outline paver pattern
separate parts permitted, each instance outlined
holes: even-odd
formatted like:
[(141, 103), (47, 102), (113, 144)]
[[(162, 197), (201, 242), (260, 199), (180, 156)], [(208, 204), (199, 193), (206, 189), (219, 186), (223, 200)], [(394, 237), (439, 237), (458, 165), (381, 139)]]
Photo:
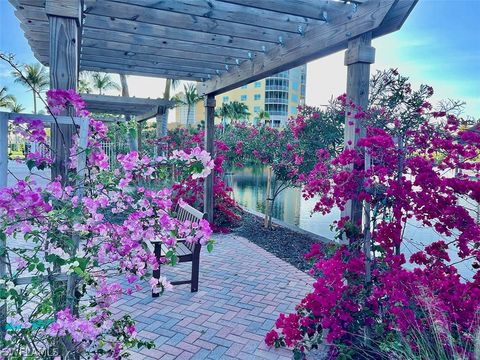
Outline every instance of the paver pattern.
[[(168, 292), (158, 298), (152, 298), (147, 286), (141, 291), (125, 297), (113, 305), (113, 311), (118, 314), (128, 313), (137, 321), (138, 337), (155, 341), (156, 349), (144, 349), (132, 354), (131, 359), (292, 359), (291, 352), (284, 349), (280, 350), (268, 349), (264, 343), (264, 336), (273, 326), (279, 313), (293, 311), (297, 303), (311, 288), (312, 278), (242, 237), (230, 235), (215, 235), (216, 244), (213, 253), (209, 254), (203, 248), (201, 256), (199, 292), (190, 294), (190, 285), (175, 286), (173, 292)], [(162, 275), (166, 275), (169, 280), (188, 278), (191, 263), (185, 263), (174, 267), (162, 267)]]
[[(158, 298), (152, 298), (149, 285), (145, 283), (143, 290), (124, 297), (112, 306), (112, 311), (119, 316), (126, 313), (136, 320), (139, 337), (155, 341), (155, 349), (142, 349), (131, 354), (131, 359), (199, 359), (292, 359), (291, 352), (285, 349), (277, 350), (267, 348), (264, 343), (264, 336), (274, 325), (279, 313), (292, 311), (306, 293), (310, 291), (313, 278), (240, 236), (230, 234), (213, 236), (216, 242), (213, 253), (209, 253), (203, 248), (200, 263), (200, 275), (199, 292), (190, 293), (190, 285), (175, 286), (173, 292), (167, 292)], [(190, 279), (191, 263), (184, 263), (174, 267), (162, 266), (162, 272), (170, 281)], [(24, 165), (9, 161), (9, 167), (20, 179), (27, 175), (28, 171)], [(45, 185), (49, 174), (44, 171), (33, 176), (39, 185)], [(32, 245), (17, 238), (15, 246), (28, 248)], [(14, 184), (15, 178), (9, 175), (9, 185)]]

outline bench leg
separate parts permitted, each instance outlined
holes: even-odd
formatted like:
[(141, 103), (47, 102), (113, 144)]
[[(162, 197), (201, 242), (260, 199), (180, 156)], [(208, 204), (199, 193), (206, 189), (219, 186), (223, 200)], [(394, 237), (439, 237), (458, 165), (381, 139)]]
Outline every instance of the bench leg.
[[(153, 271), (153, 278), (158, 279), (156, 280), (160, 279), (161, 272), (160, 268), (161, 268), (160, 262), (161, 256), (161, 244), (159, 243), (155, 243), (154, 248), (154, 254), (157, 260), (158, 264), (158, 269)], [(160, 294), (158, 293), (154, 293), (152, 290), (152, 297), (154, 298), (159, 297)]]
[(199, 254), (194, 254), (192, 262), (192, 268), (191, 287), (191, 292), (197, 292), (198, 290), (199, 276), (199, 264), (200, 258)]

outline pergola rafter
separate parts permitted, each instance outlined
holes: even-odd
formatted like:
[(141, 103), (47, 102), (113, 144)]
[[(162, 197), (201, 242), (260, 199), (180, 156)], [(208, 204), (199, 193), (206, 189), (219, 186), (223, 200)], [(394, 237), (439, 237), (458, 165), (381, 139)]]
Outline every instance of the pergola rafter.
[(92, 113), (102, 113), (116, 115), (128, 115), (135, 116), (136, 122), (141, 122), (160, 115), (164, 114), (167, 108), (171, 108), (175, 106), (175, 102), (162, 99), (154, 99), (104, 95), (92, 94), (80, 94), (87, 105), (87, 110)]
[[(68, 71), (72, 79), (77, 79), (72, 69), (99, 71), (197, 81), (199, 93), (206, 96), (206, 150), (213, 150), (213, 135), (215, 95), (346, 48), (345, 64), (348, 68), (347, 94), (354, 102), (363, 107), (367, 105), (369, 69), (376, 53), (371, 44), (372, 39), (399, 29), (418, 0), (163, 0), (11, 0), (27, 39), (37, 59), (45, 65), (49, 65), (54, 79), (59, 71)], [(213, 215), (213, 176), (206, 180), (204, 211), (211, 221)], [(355, 145), (358, 136), (346, 129), (345, 143)], [(358, 215), (358, 206), (354, 204), (346, 210), (353, 219)], [(71, 47), (64, 51), (60, 47), (73, 42), (78, 44), (78, 53)]]

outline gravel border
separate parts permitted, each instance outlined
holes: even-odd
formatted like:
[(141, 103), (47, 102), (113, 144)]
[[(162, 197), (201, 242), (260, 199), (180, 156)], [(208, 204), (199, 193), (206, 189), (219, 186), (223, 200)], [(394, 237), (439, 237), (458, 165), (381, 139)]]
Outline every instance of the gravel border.
[(263, 227), (263, 218), (249, 212), (244, 211), (242, 215), (241, 226), (233, 230), (234, 233), (245, 238), (292, 265), (302, 271), (307, 272), (311, 266), (304, 258), (304, 254), (310, 251), (312, 244), (317, 243), (324, 245), (330, 241), (317, 235), (308, 233), (300, 229), (297, 231), (292, 230), (292, 226), (284, 227), (278, 221), (274, 225), (274, 229), (270, 230)]

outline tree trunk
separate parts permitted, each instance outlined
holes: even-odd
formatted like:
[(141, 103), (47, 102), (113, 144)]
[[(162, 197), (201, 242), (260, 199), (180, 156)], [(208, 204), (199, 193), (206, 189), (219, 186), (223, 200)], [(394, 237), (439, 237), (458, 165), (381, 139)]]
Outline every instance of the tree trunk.
[(33, 97), (34, 113), (35, 114), (37, 114), (37, 108), (36, 99), (36, 95), (34, 90), (32, 90)]
[(191, 105), (188, 105), (187, 112), (186, 127), (189, 128), (190, 128), (190, 117)]
[(271, 168), (267, 166), (267, 184), (266, 195), (265, 216), (264, 227), (269, 228), (271, 227), (270, 205), (271, 187)]
[[(157, 140), (158, 140), (163, 137), (167, 136), (168, 132), (167, 130), (168, 128), (168, 117), (169, 109), (165, 108), (164, 114), (160, 117), (160, 123), (158, 122), (159, 117), (157, 117), (156, 130), (156, 134)], [(163, 99), (168, 101), (169, 99), (170, 101), (170, 94), (172, 82), (172, 79), (166, 79), (165, 87), (164, 92)], [(159, 143), (157, 146), (157, 154), (161, 154), (161, 147)]]
[[(136, 133), (135, 129), (128, 129), (127, 134), (127, 135), (129, 146), (130, 151), (137, 151), (138, 149), (137, 141), (136, 137)], [(119, 74), (120, 78), (122, 94), (123, 97), (129, 97), (129, 89), (126, 75), (124, 74)], [(131, 120), (131, 116), (128, 114), (124, 114), (126, 122), (129, 123)]]

